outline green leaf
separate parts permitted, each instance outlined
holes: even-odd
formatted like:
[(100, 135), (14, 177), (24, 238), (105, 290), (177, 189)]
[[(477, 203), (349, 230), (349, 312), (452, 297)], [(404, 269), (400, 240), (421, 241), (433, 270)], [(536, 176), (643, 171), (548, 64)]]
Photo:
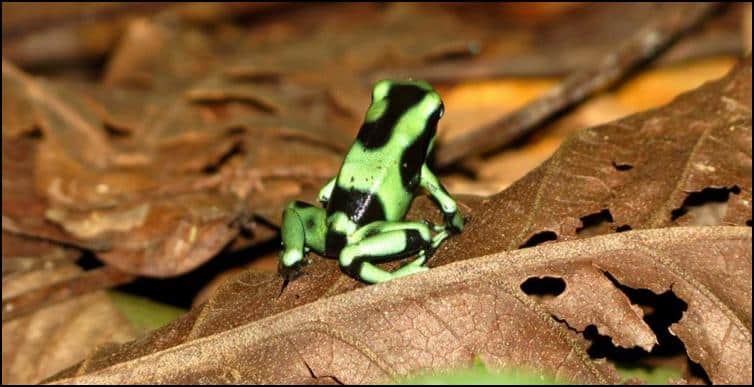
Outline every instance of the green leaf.
[(186, 312), (186, 310), (173, 306), (152, 301), (146, 298), (116, 291), (109, 291), (108, 294), (116, 307), (129, 321), (138, 333), (145, 333), (161, 327), (174, 320)]

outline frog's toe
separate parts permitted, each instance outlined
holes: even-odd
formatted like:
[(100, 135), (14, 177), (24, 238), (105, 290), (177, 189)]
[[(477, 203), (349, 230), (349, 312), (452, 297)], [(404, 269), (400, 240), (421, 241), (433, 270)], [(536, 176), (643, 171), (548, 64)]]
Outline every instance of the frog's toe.
[(281, 276), (288, 281), (291, 281), (296, 278), (300, 276), (303, 272), (302, 268), (303, 268), (305, 262), (302, 260), (290, 266), (285, 266), (281, 260), (278, 266), (278, 271)]
[(286, 267), (281, 264), (278, 269), (279, 269), (279, 274), (288, 282), (292, 281), (300, 276), (304, 272), (301, 270), (301, 266), (297, 265), (292, 267)]
[(392, 273), (392, 279), (398, 278), (427, 271), (431, 270), (428, 267), (420, 265), (414, 265), (413, 263), (402, 267)]
[(303, 262), (303, 252), (298, 250), (289, 250), (282, 253), (280, 260), (281, 266), (291, 268), (300, 264)]
[(431, 246), (432, 252), (434, 252), (434, 250), (438, 249), (442, 242), (446, 239), (452, 234), (446, 229), (436, 234), (432, 239)]

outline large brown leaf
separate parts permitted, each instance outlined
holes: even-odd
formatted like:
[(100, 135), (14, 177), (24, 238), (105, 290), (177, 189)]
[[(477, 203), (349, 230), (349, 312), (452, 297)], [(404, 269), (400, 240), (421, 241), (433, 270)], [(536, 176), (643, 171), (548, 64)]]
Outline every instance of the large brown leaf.
[[(585, 324), (597, 324), (624, 345), (651, 347), (656, 339), (642, 319), (642, 313), (607, 276), (628, 287), (648, 289), (657, 294), (670, 290), (688, 305), (683, 318), (671, 328), (716, 383), (751, 383), (751, 374), (740, 370), (751, 369), (751, 228), (741, 227), (679, 227), (614, 234), (496, 254), (450, 264), (425, 273), (327, 298), (256, 321), (248, 318), (272, 290), (282, 286), (279, 278), (247, 272), (221, 288), (205, 305), (143, 339), (106, 351), (52, 379), (59, 383), (217, 383), (240, 382), (271, 383), (316, 382), (321, 378), (347, 383), (379, 382), (420, 370), (460, 366), (478, 356), (493, 366), (533, 366), (571, 381), (611, 383), (619, 380), (607, 364), (591, 360), (586, 352), (588, 342), (578, 333)], [(528, 278), (546, 276), (563, 278), (566, 290), (550, 301), (538, 303), (520, 289)]]

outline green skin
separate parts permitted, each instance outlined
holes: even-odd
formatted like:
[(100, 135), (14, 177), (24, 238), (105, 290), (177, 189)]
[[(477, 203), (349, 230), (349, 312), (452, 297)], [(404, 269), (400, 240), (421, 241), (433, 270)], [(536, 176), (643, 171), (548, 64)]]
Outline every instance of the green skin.
[[(464, 222), (455, 202), (425, 163), (434, 143), (437, 123), (443, 112), (443, 104), (438, 94), (424, 81), (398, 81), (383, 80), (374, 85), (372, 101), (356, 140), (347, 154), (337, 176), (333, 177), (320, 191), (319, 199), (324, 208), (297, 201), (289, 204), (283, 214), (282, 235), (283, 251), (280, 257), (280, 267), (285, 274), (295, 273), (304, 262), (304, 255), (311, 249), (320, 255), (338, 259), (343, 271), (365, 282), (377, 283), (428, 270), (424, 265), (428, 257), (447, 237), (462, 230)], [(403, 221), (412, 200), (423, 187), (438, 203), (445, 217), (445, 226), (433, 225), (426, 222)], [(417, 255), (415, 260), (391, 273), (378, 267), (374, 263), (402, 258)]]

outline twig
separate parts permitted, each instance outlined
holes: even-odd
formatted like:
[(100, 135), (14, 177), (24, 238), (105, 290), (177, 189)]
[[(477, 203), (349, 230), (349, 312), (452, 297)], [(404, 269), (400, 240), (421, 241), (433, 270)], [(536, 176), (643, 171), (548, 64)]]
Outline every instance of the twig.
[(593, 67), (582, 70), (571, 75), (544, 96), (539, 98), (513, 113), (489, 124), (470, 131), (441, 146), (437, 153), (437, 163), (441, 166), (446, 166), (460, 159), (470, 156), (479, 155), (507, 144), (531, 132), (548, 119), (560, 112), (579, 103), (597, 92), (613, 85), (640, 65), (652, 58), (669, 46), (678, 38), (707, 17), (720, 4), (714, 3), (701, 3), (682, 5), (664, 6), (659, 9), (660, 16), (650, 22), (616, 50), (608, 54)]
[[(554, 61), (550, 58), (544, 57), (542, 53), (521, 54), (513, 57), (455, 61), (428, 65), (410, 71), (413, 78), (426, 80), (431, 83), (443, 83), (467, 81), (506, 77), (544, 77), (563, 76), (582, 68), (585, 63), (594, 60), (593, 56), (574, 58), (567, 55), (561, 56), (562, 60)], [(650, 65), (649, 67), (669, 65), (681, 62), (721, 55), (739, 55), (742, 50), (742, 43), (738, 34), (730, 30), (715, 34), (709, 34), (694, 38), (688, 45), (680, 43), (669, 50)], [(373, 77), (374, 81), (385, 78), (389, 78), (393, 75), (381, 74)]]
[(76, 277), (39, 288), (34, 289), (11, 298), (2, 301), (2, 321), (5, 322), (35, 311), (45, 306), (61, 302), (94, 291), (111, 288), (132, 281), (136, 276), (119, 270), (111, 266), (105, 266), (84, 273)]

